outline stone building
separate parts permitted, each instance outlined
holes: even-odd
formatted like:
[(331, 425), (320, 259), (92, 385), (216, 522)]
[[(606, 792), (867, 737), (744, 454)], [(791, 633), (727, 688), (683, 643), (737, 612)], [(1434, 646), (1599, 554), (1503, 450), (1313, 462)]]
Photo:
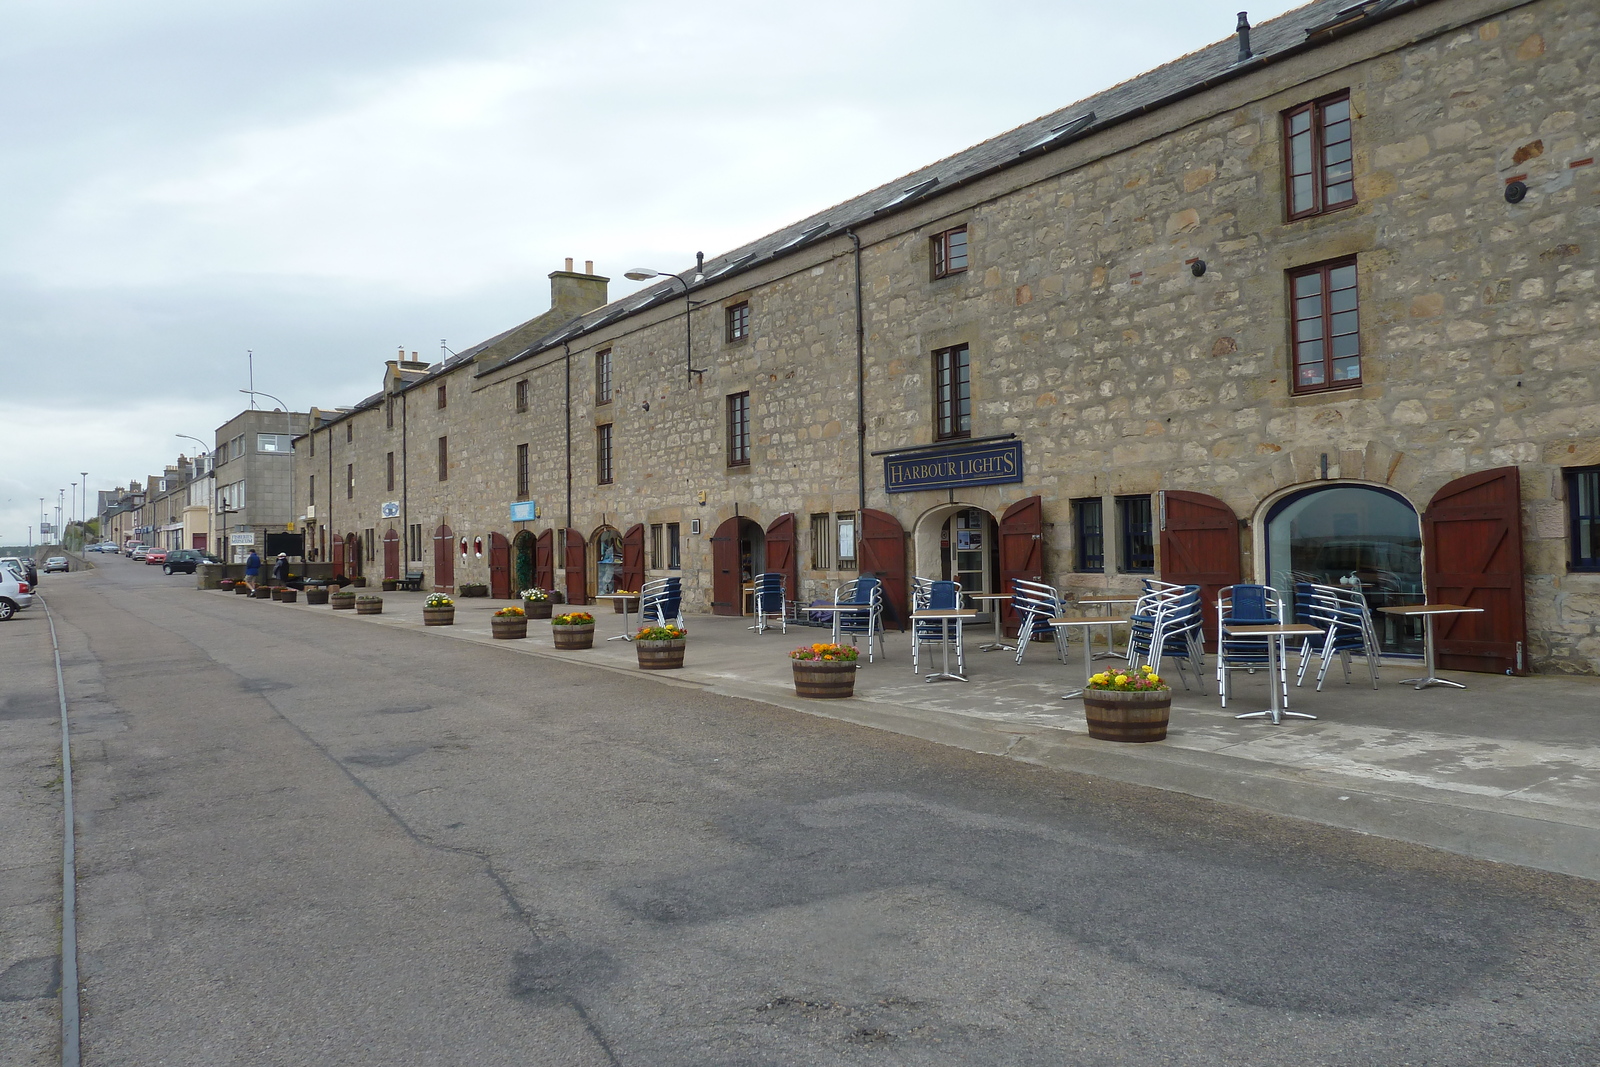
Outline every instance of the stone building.
[[(392, 362), (381, 391), (297, 442), (299, 484), (328, 463), (326, 536), (374, 571), (425, 570), (430, 586), (488, 580), (500, 595), (529, 583), (562, 588), (570, 599), (680, 573), (691, 607), (737, 613), (748, 574), (778, 569), (803, 602), (862, 572), (880, 575), (902, 615), (908, 574), (957, 577), (969, 591), (1003, 590), (1009, 577), (1041, 577), (1068, 592), (1129, 591), (1147, 575), (1214, 588), (1235, 581), (1359, 580), (1376, 606), (1435, 599), (1485, 608), (1443, 624), (1441, 665), (1489, 671), (1600, 670), (1600, 408), (1594, 393), (1600, 354), (1600, 167), (1600, 8), (1587, 0), (1332, 0), (1310, 4), (610, 303), (594, 271), (555, 273), (552, 311), (439, 366)], [(1383, 625), (1389, 652), (1415, 653), (1418, 633), (1398, 620)]]
[(296, 505), (293, 441), (312, 426), (308, 413), (246, 409), (217, 429), (209, 474), (213, 502), (210, 522), (215, 549), (227, 562), (242, 562), (253, 548), (264, 555), (269, 551), (290, 551), (298, 542), (277, 542), (277, 535), (296, 533), (295, 517), (303, 512)]

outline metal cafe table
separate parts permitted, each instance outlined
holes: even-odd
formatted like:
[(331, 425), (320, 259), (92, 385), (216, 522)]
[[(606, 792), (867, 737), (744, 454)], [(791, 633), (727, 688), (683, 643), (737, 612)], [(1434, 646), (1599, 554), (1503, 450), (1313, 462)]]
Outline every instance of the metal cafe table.
[(994, 627), (994, 641), (979, 646), (978, 651), (983, 652), (994, 650), (1002, 650), (1015, 651), (1016, 646), (1005, 643), (1002, 627), (1000, 602), (1012, 600), (1012, 594), (995, 593), (989, 594), (962, 593), (969, 600), (979, 602), (985, 601), (994, 602), (989, 609), (993, 615)]
[(955, 627), (954, 638), (959, 639), (961, 632), (961, 620), (976, 617), (978, 611), (967, 609), (923, 609), (911, 612), (913, 623), (912, 639), (917, 640), (915, 625), (916, 620), (940, 621), (941, 625), (943, 665), (942, 673), (929, 673), (924, 680), (930, 682), (949, 680), (967, 682), (966, 676), (950, 672), (949, 651), (952, 637), (950, 630), (953, 623)]
[(1126, 625), (1130, 620), (1128, 616), (1062, 616), (1049, 619), (1049, 625), (1057, 629), (1084, 628), (1084, 654), (1085, 686), (1061, 695), (1061, 699), (1071, 699), (1083, 696), (1089, 679), (1094, 673), (1091, 635), (1093, 627), (1099, 625)]
[(1223, 627), (1222, 634), (1226, 637), (1267, 637), (1268, 658), (1269, 708), (1261, 711), (1238, 714), (1235, 719), (1267, 717), (1276, 725), (1281, 724), (1284, 717), (1316, 719), (1315, 715), (1287, 710), (1282, 693), (1281, 666), (1283, 655), (1283, 638), (1291, 636), (1308, 637), (1325, 633), (1320, 627), (1302, 623), (1267, 623), (1263, 624), (1230, 624)]
[(596, 594), (594, 600), (607, 600), (620, 603), (623, 617), (623, 632), (619, 635), (605, 639), (609, 641), (621, 640), (629, 642), (633, 640), (629, 619), (630, 601), (636, 602), (640, 600), (640, 594), (627, 594), (614, 593), (610, 594)]
[[(1129, 604), (1137, 604), (1140, 598), (1136, 596), (1108, 594), (1108, 595), (1075, 596), (1075, 602), (1080, 605), (1089, 606), (1098, 606), (1107, 611), (1114, 605)], [(1107, 635), (1108, 646), (1106, 651), (1093, 654), (1093, 658), (1123, 658), (1114, 650), (1114, 631)]]
[(1416, 690), (1436, 685), (1466, 689), (1464, 684), (1436, 677), (1435, 654), (1435, 632), (1434, 617), (1441, 615), (1468, 613), (1481, 613), (1486, 609), (1439, 603), (1426, 603), (1414, 605), (1388, 606), (1377, 609), (1387, 614), (1399, 616), (1422, 616), (1424, 620), (1424, 652), (1425, 676), (1421, 678), (1402, 679), (1400, 684), (1413, 684)]

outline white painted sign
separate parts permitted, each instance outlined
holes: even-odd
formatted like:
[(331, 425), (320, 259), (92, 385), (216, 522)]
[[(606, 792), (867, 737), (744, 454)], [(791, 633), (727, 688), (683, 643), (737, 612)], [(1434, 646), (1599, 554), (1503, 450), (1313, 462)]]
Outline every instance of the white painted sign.
[(400, 503), (396, 501), (394, 502), (385, 502), (381, 504), (381, 517), (391, 519), (400, 517)]
[(247, 533), (233, 533), (229, 535), (229, 544), (232, 546), (254, 546), (256, 542), (256, 535), (252, 532)]

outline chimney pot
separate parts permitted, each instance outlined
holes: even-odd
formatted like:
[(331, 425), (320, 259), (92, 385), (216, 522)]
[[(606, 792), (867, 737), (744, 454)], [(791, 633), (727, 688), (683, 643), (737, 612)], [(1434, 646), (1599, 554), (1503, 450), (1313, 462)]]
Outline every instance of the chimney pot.
[(565, 257), (565, 265), (564, 269), (568, 272), (573, 272), (574, 262), (573, 257)]
[(1250, 25), (1247, 12), (1239, 12), (1236, 28), (1238, 36), (1239, 48), (1237, 62), (1243, 62), (1253, 57), (1250, 38)]
[(585, 274), (593, 275), (594, 271), (594, 262), (591, 260), (585, 260)]

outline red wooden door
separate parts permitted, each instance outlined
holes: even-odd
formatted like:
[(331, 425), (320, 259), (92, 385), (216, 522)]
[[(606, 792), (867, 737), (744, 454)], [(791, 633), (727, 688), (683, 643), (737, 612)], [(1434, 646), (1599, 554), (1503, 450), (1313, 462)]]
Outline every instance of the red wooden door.
[(638, 592), (644, 583), (645, 528), (643, 524), (635, 524), (624, 533), (622, 547), (622, 565), (618, 575), (619, 588), (631, 592)]
[[(1000, 552), (1000, 583), (996, 592), (1013, 593), (1012, 579), (1044, 582), (1042, 499), (1036, 495), (1017, 501), (1006, 509), (998, 524)], [(1005, 632), (1012, 637), (1017, 635), (1021, 623), (1009, 600), (1000, 603)]]
[(347, 572), (352, 577), (362, 576), (363, 572), (363, 554), (360, 539), (356, 533), (352, 532), (346, 535), (345, 544), (345, 560)]
[(713, 595), (712, 610), (715, 615), (737, 616), (742, 614), (741, 576), (740, 572), (739, 537), (740, 518), (734, 517), (721, 524), (711, 538), (713, 565)]
[(1434, 496), (1422, 518), (1427, 601), (1483, 608), (1483, 613), (1440, 616), (1434, 620), (1438, 666), (1445, 669), (1510, 674), (1526, 674), (1526, 629), (1524, 609), (1520, 482), (1518, 467), (1505, 467), (1461, 477), (1442, 487)]
[(1219, 590), (1242, 581), (1240, 535), (1238, 519), (1229, 505), (1214, 497), (1192, 492), (1171, 490), (1161, 492), (1159, 503), (1160, 575), (1162, 580), (1171, 583), (1200, 586), (1202, 621), (1206, 650), (1215, 652), (1218, 626), (1215, 607)]
[(383, 538), (384, 556), (383, 579), (396, 580), (400, 578), (400, 537), (395, 529), (390, 527)]
[(489, 556), (490, 596), (495, 599), (511, 599), (510, 542), (505, 536), (497, 532), (491, 532), (489, 536)]
[(335, 578), (344, 576), (346, 572), (345, 563), (345, 541), (335, 533), (332, 548), (332, 573)]
[(786, 600), (799, 600), (798, 561), (796, 519), (794, 513), (785, 513), (777, 518), (768, 526), (765, 537), (766, 571), (784, 575)]
[(872, 509), (863, 509), (860, 513), (860, 528), (858, 532), (858, 566), (860, 575), (878, 578), (883, 586), (886, 622), (893, 621), (903, 632), (908, 621), (905, 534), (898, 520), (890, 514)]
[(535, 541), (534, 566), (534, 585), (548, 592), (554, 591), (555, 585), (553, 560), (554, 554), (554, 531), (547, 529), (538, 535)]
[(433, 588), (436, 592), (447, 592), (454, 589), (454, 580), (455, 556), (457, 549), (453, 532), (448, 525), (441, 524), (436, 530), (433, 537), (435, 582)]
[(585, 539), (577, 529), (569, 528), (565, 530), (564, 566), (567, 603), (577, 605), (587, 605), (586, 566), (587, 548)]
[(193, 534), (191, 540), (191, 548), (195, 550), (204, 551), (207, 545), (207, 534)]

